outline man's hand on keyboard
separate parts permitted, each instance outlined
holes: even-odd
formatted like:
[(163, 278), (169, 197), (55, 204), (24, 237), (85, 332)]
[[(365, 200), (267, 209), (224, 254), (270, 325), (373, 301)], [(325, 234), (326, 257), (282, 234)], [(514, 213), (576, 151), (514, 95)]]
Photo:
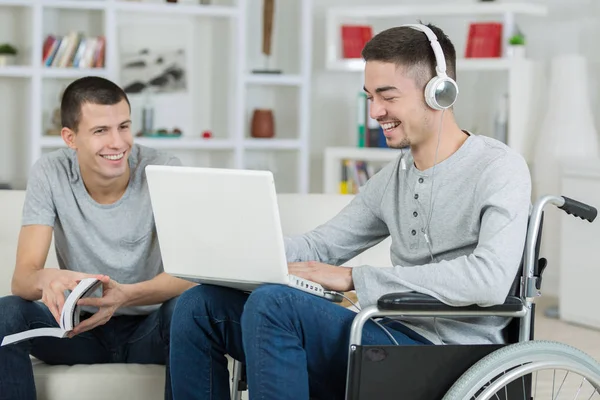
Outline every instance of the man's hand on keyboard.
[(326, 289), (341, 292), (346, 292), (354, 289), (352, 277), (352, 272), (351, 268), (334, 266), (314, 261), (307, 262), (298, 262), (288, 263), (288, 269), (290, 274), (312, 281), (321, 285)]

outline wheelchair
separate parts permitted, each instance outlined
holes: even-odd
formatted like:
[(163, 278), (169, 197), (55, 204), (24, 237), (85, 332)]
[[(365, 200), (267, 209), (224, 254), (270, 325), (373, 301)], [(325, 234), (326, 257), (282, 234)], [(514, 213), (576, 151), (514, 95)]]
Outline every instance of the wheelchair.
[[(449, 306), (430, 296), (419, 293), (393, 293), (382, 296), (375, 305), (364, 308), (355, 317), (351, 326), (345, 400), (368, 399), (446, 400), (487, 399), (507, 400), (548, 398), (553, 400), (562, 398), (563, 390), (573, 391), (567, 398), (578, 399), (600, 398), (600, 363), (578, 349), (559, 342), (534, 340), (535, 298), (541, 295), (542, 275), (548, 260), (539, 257), (544, 209), (546, 205), (551, 204), (571, 215), (593, 223), (597, 215), (596, 208), (564, 196), (546, 196), (538, 198), (529, 217), (524, 253), (520, 268), (505, 303), (488, 307), (472, 305), (464, 307)], [(423, 346), (383, 345), (361, 345), (363, 325), (371, 318), (403, 316), (418, 317), (470, 317), (493, 316), (513, 317), (503, 332), (505, 344), (450, 344)], [(231, 396), (235, 400), (241, 400), (241, 393), (247, 389), (244, 365), (234, 361)], [(554, 380), (550, 386), (544, 379), (538, 388), (538, 377), (544, 374)], [(580, 375), (573, 381), (569, 375)]]

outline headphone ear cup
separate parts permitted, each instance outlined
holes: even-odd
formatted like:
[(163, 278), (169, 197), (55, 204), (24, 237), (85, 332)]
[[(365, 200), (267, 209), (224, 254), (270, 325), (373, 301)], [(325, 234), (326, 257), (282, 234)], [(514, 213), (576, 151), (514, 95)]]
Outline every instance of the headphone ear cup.
[(440, 79), (438, 76), (434, 76), (427, 84), (424, 93), (426, 102), (428, 106), (435, 110), (443, 110), (436, 101), (435, 94), (435, 89), (437, 86)]
[(425, 98), (428, 105), (435, 110), (443, 110), (451, 107), (456, 102), (458, 94), (458, 87), (455, 81), (449, 77), (443, 77), (435, 76), (427, 83), (425, 90)]

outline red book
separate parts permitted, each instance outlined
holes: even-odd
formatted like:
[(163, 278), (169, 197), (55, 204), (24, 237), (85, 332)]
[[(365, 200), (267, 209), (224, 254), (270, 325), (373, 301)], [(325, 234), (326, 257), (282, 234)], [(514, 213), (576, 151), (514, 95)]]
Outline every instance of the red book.
[(360, 58), (362, 50), (366, 44), (372, 37), (372, 26), (356, 25), (341, 25), (342, 45), (342, 58)]
[(503, 27), (502, 23), (496, 22), (488, 22), (484, 23), (472, 23), (470, 24), (465, 55), (466, 58), (494, 58), (501, 57), (502, 47), (502, 31)]

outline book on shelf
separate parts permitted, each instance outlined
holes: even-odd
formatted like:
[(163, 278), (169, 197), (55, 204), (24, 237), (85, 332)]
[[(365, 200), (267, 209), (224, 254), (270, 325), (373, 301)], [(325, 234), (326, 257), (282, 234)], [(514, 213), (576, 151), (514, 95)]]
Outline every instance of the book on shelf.
[(370, 116), (371, 100), (368, 99), (364, 91), (360, 91), (358, 96), (357, 119), (358, 147), (384, 148), (388, 147), (383, 130), (378, 121)]
[(43, 43), (42, 56), (42, 64), (47, 67), (72, 68), (104, 68), (106, 40), (104, 36), (92, 37), (87, 37), (81, 33), (73, 31), (64, 36), (52, 35), (48, 35)]
[(469, 24), (467, 43), (465, 53), (465, 58), (496, 58), (501, 57), (502, 53), (503, 24), (499, 22), (477, 22)]
[(371, 26), (367, 25), (355, 25), (345, 24), (340, 27), (341, 31), (342, 53), (342, 57), (345, 59), (360, 59), (362, 50), (366, 44), (373, 37), (373, 30)]
[(369, 162), (361, 160), (341, 160), (341, 178), (339, 184), (339, 194), (357, 194), (362, 186), (374, 175), (381, 170), (382, 166)]
[(72, 329), (80, 323), (80, 307), (76, 304), (81, 298), (90, 297), (94, 292), (103, 282), (95, 278), (87, 278), (80, 281), (71, 293), (67, 296), (61, 313), (59, 327), (41, 328), (32, 329), (25, 331), (5, 336), (2, 341), (1, 346), (13, 344), (36, 337), (50, 337), (65, 338)]

